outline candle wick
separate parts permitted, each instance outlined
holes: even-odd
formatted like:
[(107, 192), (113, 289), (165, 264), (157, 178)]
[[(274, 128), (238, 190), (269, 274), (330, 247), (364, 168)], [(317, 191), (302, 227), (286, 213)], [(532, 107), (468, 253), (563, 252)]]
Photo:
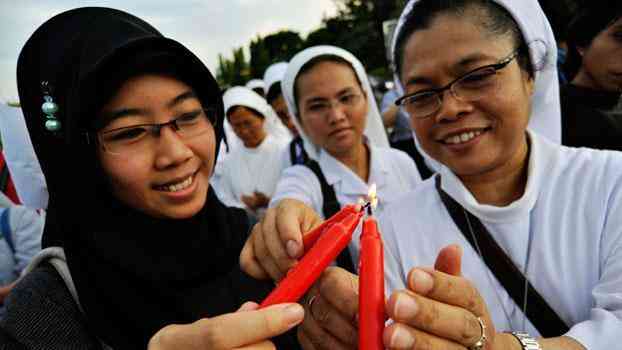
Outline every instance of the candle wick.
[(367, 210), (367, 214), (368, 216), (372, 216), (372, 207), (371, 202), (366, 205)]

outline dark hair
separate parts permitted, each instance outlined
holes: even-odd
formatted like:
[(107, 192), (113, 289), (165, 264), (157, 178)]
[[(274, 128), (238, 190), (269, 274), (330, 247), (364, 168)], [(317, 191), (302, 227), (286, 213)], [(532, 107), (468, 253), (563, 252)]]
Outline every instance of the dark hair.
[(266, 95), (266, 99), (269, 104), (270, 104), (281, 95), (282, 92), (280, 82), (275, 82), (270, 86)]
[(568, 54), (567, 59), (564, 65), (564, 70), (568, 78), (572, 79), (580, 69), (582, 63), (582, 59), (577, 48), (586, 48), (590, 46), (593, 39), (613, 24), (622, 17), (622, 3), (618, 2), (617, 4), (597, 5), (587, 5), (582, 8), (569, 24), (567, 33), (568, 43)]
[[(294, 101), (297, 107), (298, 105), (298, 87), (297, 85), (299, 77), (309, 71), (314, 67), (320, 63), (325, 62), (331, 62), (344, 65), (350, 68), (354, 74), (358, 84), (362, 87), (362, 84), (354, 68), (351, 63), (342, 57), (332, 54), (323, 54), (315, 57), (306, 62), (300, 69), (295, 79), (294, 84)], [(297, 112), (296, 115), (300, 115)]]
[(401, 74), (404, 46), (413, 33), (418, 30), (428, 28), (433, 20), (442, 14), (449, 14), (459, 17), (466, 15), (468, 11), (477, 10), (481, 15), (470, 17), (490, 33), (500, 36), (510, 35), (518, 51), (517, 60), (521, 68), (529, 73), (530, 77), (534, 76), (535, 69), (530, 59), (528, 46), (517, 23), (509, 12), (502, 6), (491, 0), (422, 0), (415, 4), (407, 16), (397, 38), (394, 59), (396, 71), (401, 77)]
[(230, 115), (234, 112), (241, 108), (244, 108), (248, 110), (257, 117), (263, 120), (265, 118), (263, 114), (259, 112), (255, 109), (247, 106), (241, 105), (234, 105), (229, 108), (226, 112), (226, 118), (229, 119)]

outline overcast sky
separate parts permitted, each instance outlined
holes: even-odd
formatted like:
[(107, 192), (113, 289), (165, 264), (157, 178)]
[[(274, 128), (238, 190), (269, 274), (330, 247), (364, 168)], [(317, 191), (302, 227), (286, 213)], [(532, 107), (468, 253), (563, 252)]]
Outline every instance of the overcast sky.
[(300, 32), (304, 36), (320, 26), (323, 17), (335, 14), (337, 8), (332, 0), (111, 0), (107, 1), (47, 0), (0, 0), (0, 101), (17, 98), (17, 91), (15, 79), (16, 63), (21, 47), (38, 26), (51, 17), (68, 9), (85, 6), (101, 6), (121, 9), (138, 16), (150, 23), (165, 35), (181, 42), (201, 58), (214, 74), (217, 66), (217, 57), (220, 52), (230, 58), (233, 47), (247, 46), (251, 39), (259, 35), (264, 36), (280, 29), (289, 29)]

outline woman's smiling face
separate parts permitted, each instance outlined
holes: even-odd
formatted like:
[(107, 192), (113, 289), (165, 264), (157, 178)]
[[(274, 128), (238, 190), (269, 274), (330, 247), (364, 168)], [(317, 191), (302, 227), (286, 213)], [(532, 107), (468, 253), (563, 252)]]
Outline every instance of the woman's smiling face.
[[(492, 76), (496, 87), (474, 101), (456, 98), (449, 89), (443, 93), (441, 105), (438, 111), (423, 119), (411, 117), (413, 127), (422, 147), (430, 156), (449, 167), (456, 175), (476, 175), (495, 170), (522, 156), (527, 151), (525, 132), (529, 119), (534, 82), (530, 75), (519, 66), (516, 58)], [(515, 40), (509, 35), (492, 35), (467, 16), (458, 16), (450, 14), (438, 14), (426, 28), (414, 31), (407, 39), (404, 45), (402, 60), (401, 80), (407, 94), (440, 88), (469, 72), (480, 67), (502, 62), (517, 51)]]
[[(204, 111), (204, 107), (189, 86), (178, 80), (164, 75), (146, 74), (128, 79), (102, 109), (102, 114), (115, 115), (120, 116), (110, 121), (104, 128), (98, 131), (100, 143), (99, 152), (100, 163), (109, 180), (112, 192), (120, 201), (153, 217), (176, 218), (187, 218), (193, 216), (204, 206), (215, 156), (215, 132)], [(143, 124), (164, 123), (179, 117), (193, 118), (202, 123), (203, 132), (193, 137), (183, 137), (170, 125), (161, 128), (159, 135), (149, 143), (149, 147), (137, 152), (118, 152), (114, 154), (104, 149), (102, 143), (106, 143), (104, 133), (115, 129)]]

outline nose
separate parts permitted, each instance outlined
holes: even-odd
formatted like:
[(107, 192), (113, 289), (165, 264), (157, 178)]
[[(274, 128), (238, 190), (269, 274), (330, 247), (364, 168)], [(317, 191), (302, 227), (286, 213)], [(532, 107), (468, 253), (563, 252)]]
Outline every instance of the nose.
[(336, 124), (346, 119), (347, 115), (345, 111), (343, 106), (339, 103), (332, 103), (328, 111), (327, 112), (327, 118), (329, 123), (332, 124)]
[(164, 169), (182, 164), (193, 156), (193, 150), (184, 142), (173, 128), (168, 126), (160, 129), (160, 135), (156, 141), (157, 152), (156, 161), (156, 168), (160, 169)]
[(444, 91), (440, 102), (440, 106), (438, 111), (436, 112), (435, 119), (436, 123), (451, 122), (457, 120), (464, 116), (473, 110), (473, 104), (458, 99), (450, 89)]

